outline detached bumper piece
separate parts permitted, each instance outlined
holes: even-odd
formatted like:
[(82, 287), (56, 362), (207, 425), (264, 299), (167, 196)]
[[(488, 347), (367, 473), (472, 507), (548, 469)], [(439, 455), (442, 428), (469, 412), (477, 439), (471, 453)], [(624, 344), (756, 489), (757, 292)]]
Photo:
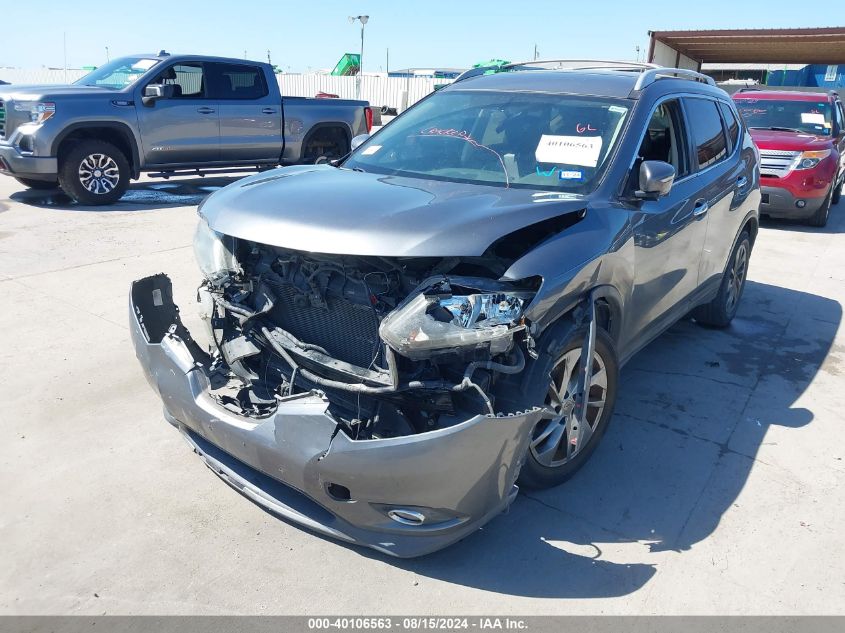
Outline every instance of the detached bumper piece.
[(212, 394), (211, 358), (195, 343), (181, 322), (172, 298), (171, 281), (163, 274), (133, 282), (130, 299), (130, 323), (135, 351), (151, 386), (161, 395), (166, 419), (179, 429), (196, 452), (216, 474), (259, 505), (284, 518), (325, 535), (400, 557), (413, 557), (436, 551), (470, 534), (507, 507), (517, 494), (515, 483), (532, 429), (544, 414), (543, 408), (509, 415), (477, 415), (453, 426), (413, 435), (383, 439), (353, 440), (339, 428), (328, 410), (329, 402), (321, 392), (311, 392), (280, 399), (274, 414), (258, 420), (228, 410)]

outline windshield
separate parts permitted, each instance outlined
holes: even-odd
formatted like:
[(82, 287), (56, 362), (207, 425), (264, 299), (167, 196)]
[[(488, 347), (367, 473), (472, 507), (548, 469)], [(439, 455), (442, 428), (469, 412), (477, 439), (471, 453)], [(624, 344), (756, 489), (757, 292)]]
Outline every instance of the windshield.
[(138, 57), (127, 57), (114, 60), (98, 68), (76, 81), (75, 84), (90, 86), (96, 86), (114, 89), (120, 89), (128, 86), (133, 83), (152, 67), (159, 63), (159, 59)]
[(831, 108), (829, 103), (822, 101), (800, 101), (741, 98), (734, 101), (749, 128), (766, 129), (779, 129), (827, 136), (831, 135)]
[(616, 144), (629, 109), (624, 101), (591, 97), (587, 98), (538, 93), (468, 91), (448, 90), (433, 95), (401, 116), (356, 150), (342, 166), (369, 172), (478, 184), (584, 193), (593, 190), (607, 165), (609, 155)]

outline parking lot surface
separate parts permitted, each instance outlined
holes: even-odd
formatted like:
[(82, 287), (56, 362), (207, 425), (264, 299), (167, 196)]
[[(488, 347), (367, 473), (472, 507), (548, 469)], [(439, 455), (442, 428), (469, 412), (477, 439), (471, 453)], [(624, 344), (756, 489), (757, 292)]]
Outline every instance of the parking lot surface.
[(834, 208), (826, 230), (768, 221), (760, 230), (739, 315), (728, 330), (710, 330), (682, 321), (636, 356), (624, 369), (615, 417), (596, 455), (570, 482), (554, 490), (521, 494), (510, 510), (464, 541), (424, 559), (398, 560), (319, 537), (268, 514), (214, 477), (161, 415), (161, 402), (146, 384), (129, 340), (126, 294), (132, 279), (163, 271), (170, 273), (185, 322), (199, 336), (194, 297), (199, 276), (190, 247), (198, 202), (229, 179), (200, 179), (134, 183), (124, 200), (110, 208), (81, 208), (57, 193), (25, 191), (9, 177), (0, 179), (0, 544), (0, 613), (7, 614), (329, 614), (667, 614), (672, 613), (845, 614), (845, 442), (845, 336), (842, 325), (845, 290), (845, 202)]

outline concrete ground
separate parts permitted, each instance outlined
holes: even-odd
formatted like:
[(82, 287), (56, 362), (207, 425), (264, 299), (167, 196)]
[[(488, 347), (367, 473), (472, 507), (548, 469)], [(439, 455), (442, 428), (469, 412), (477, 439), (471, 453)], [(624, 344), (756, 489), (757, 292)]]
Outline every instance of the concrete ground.
[(845, 286), (845, 202), (834, 208), (830, 225), (823, 230), (770, 222), (760, 231), (740, 312), (731, 329), (717, 332), (682, 321), (643, 351), (624, 369), (616, 416), (594, 458), (572, 481), (556, 490), (521, 495), (509, 511), (458, 545), (423, 559), (401, 561), (327, 540), (269, 515), (215, 477), (162, 418), (160, 402), (147, 385), (132, 351), (127, 326), (127, 290), (132, 279), (161, 271), (170, 272), (189, 327), (196, 322), (193, 298), (198, 279), (190, 246), (197, 202), (222, 181), (137, 182), (122, 203), (109, 208), (81, 208), (56, 195), (22, 191), (15, 181), (2, 176), (0, 184), (0, 608), (2, 614), (296, 613), (489, 614), (845, 613), (845, 445), (845, 335), (841, 326)]

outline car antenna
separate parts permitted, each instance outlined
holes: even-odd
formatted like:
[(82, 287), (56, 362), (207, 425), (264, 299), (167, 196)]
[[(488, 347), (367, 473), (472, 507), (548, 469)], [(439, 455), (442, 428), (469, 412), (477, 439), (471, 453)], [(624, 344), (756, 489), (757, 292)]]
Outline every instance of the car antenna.
[(160, 49), (159, 56), (165, 57), (163, 56), (170, 56), (170, 52), (169, 54), (166, 50), (162, 49), (161, 51)]

